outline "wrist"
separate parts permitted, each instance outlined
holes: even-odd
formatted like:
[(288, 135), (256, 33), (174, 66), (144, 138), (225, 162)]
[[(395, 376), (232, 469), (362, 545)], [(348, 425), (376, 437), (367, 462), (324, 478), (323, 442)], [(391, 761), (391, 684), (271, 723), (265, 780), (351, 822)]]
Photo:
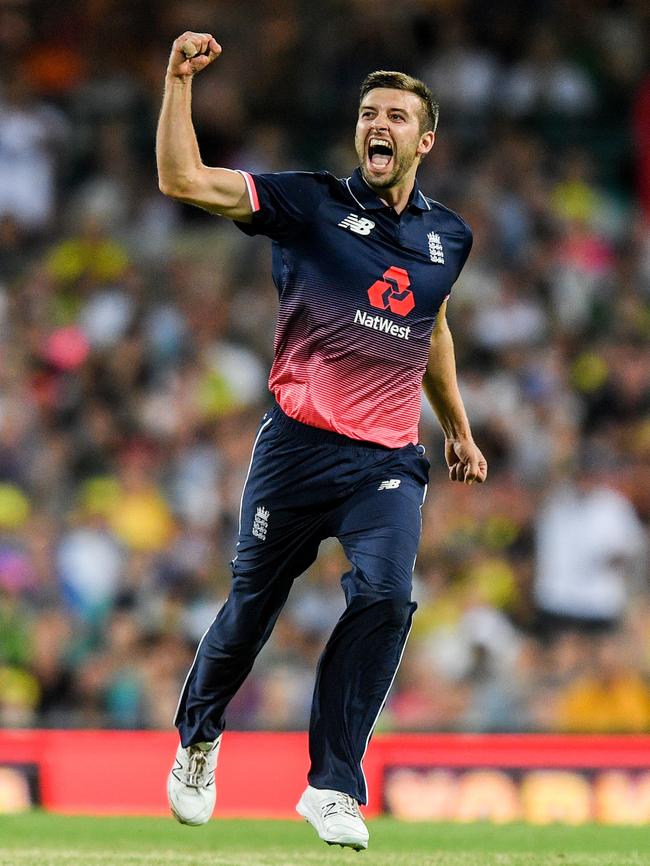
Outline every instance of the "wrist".
[(445, 431), (445, 438), (448, 443), (464, 443), (473, 442), (471, 431), (467, 430), (461, 431)]
[(183, 85), (187, 86), (191, 86), (193, 74), (187, 74), (175, 73), (169, 68), (167, 68), (165, 76), (165, 85), (174, 86), (179, 86)]

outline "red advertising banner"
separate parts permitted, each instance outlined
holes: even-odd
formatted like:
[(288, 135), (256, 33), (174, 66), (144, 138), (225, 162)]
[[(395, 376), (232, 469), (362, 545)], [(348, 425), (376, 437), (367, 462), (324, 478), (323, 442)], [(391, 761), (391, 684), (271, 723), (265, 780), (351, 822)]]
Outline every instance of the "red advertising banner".
[[(363, 765), (369, 792), (368, 816), (387, 811), (404, 820), (475, 820), (579, 823), (594, 820), (610, 823), (650, 824), (650, 736), (458, 735), (399, 734), (374, 737)], [(175, 732), (71, 731), (0, 731), (0, 811), (14, 811), (39, 801), (43, 808), (61, 813), (168, 815), (164, 784), (177, 743)], [(216, 817), (295, 817), (294, 806), (303, 788), (309, 764), (306, 733), (226, 733), (220, 754)]]

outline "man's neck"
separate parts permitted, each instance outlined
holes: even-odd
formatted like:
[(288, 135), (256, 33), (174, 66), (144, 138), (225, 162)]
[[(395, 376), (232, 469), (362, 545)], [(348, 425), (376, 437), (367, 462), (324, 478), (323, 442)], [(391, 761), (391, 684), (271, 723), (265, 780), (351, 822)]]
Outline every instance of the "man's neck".
[(386, 205), (392, 208), (397, 214), (401, 214), (407, 206), (413, 191), (415, 184), (415, 171), (407, 174), (399, 184), (391, 187), (376, 187), (364, 177), (365, 182)]

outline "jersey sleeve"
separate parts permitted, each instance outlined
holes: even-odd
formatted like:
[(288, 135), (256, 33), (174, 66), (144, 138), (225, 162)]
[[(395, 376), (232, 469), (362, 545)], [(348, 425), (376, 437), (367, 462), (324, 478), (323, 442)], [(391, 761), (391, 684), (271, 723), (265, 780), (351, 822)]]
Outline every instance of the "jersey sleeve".
[(469, 226), (463, 220), (463, 225), (465, 229), (465, 236), (463, 245), (458, 260), (458, 269), (454, 279), (454, 283), (456, 282), (470, 254), (473, 243), (473, 233)]
[(309, 222), (318, 207), (319, 195), (318, 175), (307, 172), (283, 172), (260, 174), (250, 174), (244, 171), (240, 171), (246, 183), (252, 211), (252, 222), (235, 221), (235, 225), (248, 236), (263, 235), (278, 241), (286, 240), (299, 234)]

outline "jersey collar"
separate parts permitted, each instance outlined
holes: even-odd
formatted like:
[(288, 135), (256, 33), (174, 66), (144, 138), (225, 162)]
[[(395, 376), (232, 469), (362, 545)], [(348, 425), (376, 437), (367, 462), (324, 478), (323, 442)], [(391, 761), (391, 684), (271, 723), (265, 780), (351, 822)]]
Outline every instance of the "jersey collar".
[[(365, 181), (358, 167), (350, 177), (344, 181), (350, 194), (362, 210), (377, 210), (388, 207)], [(421, 212), (431, 210), (430, 206), (420, 189), (416, 179), (406, 210), (412, 210)]]

